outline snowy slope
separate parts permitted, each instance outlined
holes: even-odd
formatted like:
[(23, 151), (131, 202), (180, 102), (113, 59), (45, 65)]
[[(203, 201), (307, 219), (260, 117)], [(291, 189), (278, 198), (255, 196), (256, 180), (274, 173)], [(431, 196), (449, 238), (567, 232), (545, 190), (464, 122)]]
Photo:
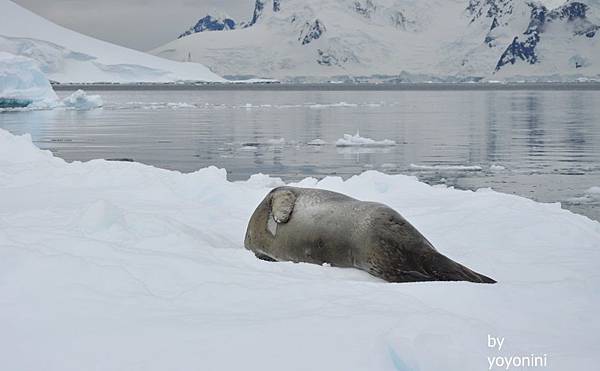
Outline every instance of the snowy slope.
[(0, 0), (0, 50), (31, 58), (37, 61), (40, 69), (52, 80), (65, 83), (73, 82), (169, 82), (182, 80), (197, 81), (223, 81), (223, 79), (213, 73), (202, 64), (174, 62), (91, 38), (59, 26), (38, 16), (8, 0)]
[[(579, 76), (597, 77), (600, 73), (600, 32), (594, 32), (600, 24), (600, 3), (596, 0), (567, 1), (549, 0), (541, 1), (517, 0), (256, 0), (255, 10), (246, 26), (212, 32), (200, 31), (186, 36), (153, 50), (154, 54), (176, 60), (187, 58), (206, 64), (222, 75), (250, 75), (287, 79), (303, 77), (322, 79), (338, 76), (369, 76), (380, 75), (427, 79), (434, 77), (458, 79), (466, 76), (493, 79), (507, 79), (523, 74), (542, 76), (559, 75), (575, 78)], [(530, 36), (532, 27), (537, 28), (536, 33), (539, 37), (534, 47), (537, 58), (534, 62), (525, 56), (506, 56), (514, 41), (523, 42)]]
[[(16, 137), (0, 129), (0, 357), (3, 369), (60, 371), (81, 370), (292, 370), (332, 370), (473, 371), (488, 370), (488, 357), (546, 355), (548, 370), (596, 370), (600, 358), (599, 284), (600, 224), (551, 204), (542, 204), (520, 197), (483, 190), (475, 192), (428, 186), (411, 177), (368, 172), (345, 181), (338, 178), (306, 179), (300, 184), (340, 191), (361, 199), (385, 202), (407, 216), (443, 253), (499, 280), (497, 285), (450, 283), (388, 284), (359, 271), (304, 264), (262, 262), (243, 249), (244, 230), (251, 213), (270, 188), (282, 182), (262, 175), (243, 182), (228, 182), (225, 171), (210, 167), (188, 175), (136, 164), (99, 161), (69, 164), (33, 146), (28, 136)], [(488, 348), (487, 335), (505, 338), (502, 350)]]

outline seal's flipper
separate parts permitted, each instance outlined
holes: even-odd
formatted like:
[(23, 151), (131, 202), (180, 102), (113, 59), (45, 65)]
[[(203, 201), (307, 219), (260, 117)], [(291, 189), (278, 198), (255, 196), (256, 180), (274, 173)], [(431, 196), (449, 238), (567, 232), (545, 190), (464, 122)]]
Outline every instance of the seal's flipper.
[(496, 281), (486, 276), (476, 272), (456, 262), (442, 254), (439, 253), (431, 255), (430, 259), (425, 259), (424, 263), (424, 267), (429, 274), (437, 280), (442, 281), (465, 281), (477, 283), (496, 283)]
[(257, 258), (264, 261), (273, 262), (275, 262), (278, 261), (269, 256), (265, 254), (258, 252), (255, 253), (256, 258)]
[(295, 194), (288, 190), (277, 190), (272, 194), (271, 203), (271, 214), (274, 220), (279, 224), (287, 223), (290, 218), (295, 204), (296, 198)]

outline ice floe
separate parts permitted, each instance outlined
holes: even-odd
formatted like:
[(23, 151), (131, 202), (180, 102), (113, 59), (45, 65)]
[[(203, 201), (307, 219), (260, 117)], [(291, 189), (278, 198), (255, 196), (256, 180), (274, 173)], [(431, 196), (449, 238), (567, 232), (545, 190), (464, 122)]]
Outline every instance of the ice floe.
[(397, 144), (395, 141), (387, 139), (381, 140), (376, 140), (360, 136), (359, 131), (354, 135), (348, 134), (344, 134), (343, 138), (336, 140), (336, 147), (352, 147), (356, 146), (371, 147), (377, 147), (394, 146)]
[[(302, 179), (297, 185), (338, 191), (360, 199), (385, 203), (402, 213), (444, 254), (500, 281), (497, 285), (439, 282), (411, 284), (388, 284), (357, 270), (305, 264), (261, 262), (242, 247), (246, 224), (255, 208), (270, 189), (285, 182), (262, 174), (240, 182), (228, 182), (226, 170), (209, 167), (187, 175), (130, 162), (93, 161), (68, 163), (34, 146), (29, 135), (15, 136), (0, 129), (0, 336), (2, 367), (8, 370), (78, 371), (92, 367), (105, 370), (185, 370), (193, 368), (228, 370), (344, 370), (471, 371), (488, 369), (487, 356), (545, 354), (552, 370), (594, 370), (600, 353), (599, 289), (600, 223), (562, 209), (559, 204), (546, 204), (490, 190), (463, 191), (424, 184), (412, 176), (386, 175), (372, 170), (346, 180), (336, 177)], [(488, 336), (504, 337), (503, 352), (488, 348)]]

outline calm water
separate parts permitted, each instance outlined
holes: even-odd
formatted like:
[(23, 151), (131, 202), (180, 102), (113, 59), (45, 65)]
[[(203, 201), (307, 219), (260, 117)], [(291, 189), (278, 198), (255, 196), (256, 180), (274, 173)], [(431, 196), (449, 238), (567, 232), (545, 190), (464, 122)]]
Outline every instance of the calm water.
[[(544, 202), (561, 202), (564, 207), (600, 221), (600, 195), (589, 188), (600, 186), (600, 91), (358, 91), (336, 92), (302, 91), (148, 91), (89, 91), (103, 96), (104, 109), (83, 112), (59, 110), (0, 114), (0, 126), (14, 133), (31, 133), (36, 144), (67, 160), (112, 159), (130, 159), (160, 167), (188, 172), (211, 165), (227, 168), (231, 180), (245, 179), (259, 171), (289, 180), (330, 175), (346, 177), (368, 170), (414, 175), (431, 184), (442, 183), (464, 189), (489, 187), (502, 192), (518, 194)], [(336, 139), (358, 132), (364, 137), (395, 140), (398, 145), (384, 148), (344, 148), (335, 146)], [(306, 144), (315, 139), (322, 139), (330, 144), (318, 146)]]

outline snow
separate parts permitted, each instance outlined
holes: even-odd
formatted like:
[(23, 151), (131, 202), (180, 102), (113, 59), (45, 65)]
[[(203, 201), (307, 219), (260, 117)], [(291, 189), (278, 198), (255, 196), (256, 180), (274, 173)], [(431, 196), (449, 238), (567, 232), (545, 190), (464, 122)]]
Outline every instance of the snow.
[(101, 107), (103, 106), (103, 101), (99, 95), (88, 95), (84, 90), (78, 90), (62, 100), (62, 105), (67, 108), (71, 108), (75, 110), (88, 110)]
[(63, 83), (117, 82), (117, 83), (190, 81), (221, 82), (226, 81), (201, 64), (167, 60), (89, 37), (59, 26), (39, 16), (8, 0), (0, 0), (0, 13), (2, 17), (0, 24), (0, 50), (28, 57), (34, 59), (40, 69), (51, 80)]
[[(411, 169), (421, 170), (448, 171), (481, 171), (483, 167), (475, 165), (426, 165), (410, 164)], [(498, 167), (493, 167), (493, 164), (490, 168), (493, 170), (502, 170)]]
[(336, 142), (336, 147), (352, 147), (357, 146), (372, 147), (376, 147), (395, 146), (396, 142), (392, 140), (387, 139), (381, 140), (374, 140), (370, 138), (361, 137), (358, 131), (355, 135), (348, 134), (344, 134), (343, 138), (338, 139)]
[[(595, 370), (600, 355), (598, 307), (600, 303), (598, 262), (600, 258), (600, 223), (561, 209), (558, 204), (544, 204), (486, 189), (475, 192), (428, 186), (413, 177), (370, 171), (344, 181), (337, 177), (303, 180), (296, 185), (339, 191), (359, 199), (384, 202), (402, 213), (444, 254), (500, 281), (495, 285), (451, 283), (388, 284), (357, 270), (302, 264), (261, 262), (242, 247), (245, 228), (252, 212), (270, 188), (284, 183), (261, 173), (241, 182), (228, 182), (225, 170), (211, 167), (187, 175), (134, 163), (96, 161), (68, 163), (34, 147), (29, 136), (14, 136), (0, 129), (0, 330), (0, 357), (5, 370), (69, 371), (86, 369), (111, 370), (344, 370), (471, 371), (488, 369), (487, 357), (547, 354), (550, 370)], [(488, 335), (505, 338), (502, 350), (488, 348)]]
[[(11, 100), (31, 108), (36, 108), (49, 107), (55, 104), (58, 99), (48, 80), (31, 59), (2, 52), (0, 54), (0, 106), (8, 105), (8, 100)], [(7, 104), (1, 104), (3, 102)]]

